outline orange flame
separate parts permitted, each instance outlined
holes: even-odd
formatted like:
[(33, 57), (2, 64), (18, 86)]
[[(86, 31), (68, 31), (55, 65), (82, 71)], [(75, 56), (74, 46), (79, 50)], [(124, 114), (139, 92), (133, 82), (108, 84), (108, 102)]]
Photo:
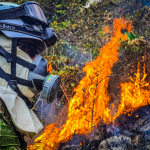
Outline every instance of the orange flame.
[(111, 33), (109, 27), (107, 26), (106, 27), (105, 25), (104, 30), (106, 33)]
[(113, 116), (110, 115), (110, 109), (108, 108), (110, 97), (107, 93), (107, 90), (109, 79), (110, 74), (111, 76), (113, 64), (118, 61), (118, 48), (120, 44), (120, 38), (123, 41), (127, 40), (127, 35), (121, 34), (121, 29), (126, 29), (130, 33), (132, 26), (130, 22), (130, 24), (126, 21), (122, 19), (115, 19), (113, 27), (113, 35), (108, 43), (100, 49), (100, 54), (97, 59), (89, 63), (87, 63), (83, 70), (86, 74), (86, 75), (80, 82), (78, 86), (74, 90), (76, 93), (72, 99), (70, 100), (69, 105), (67, 120), (65, 124), (63, 125), (62, 129), (57, 128), (55, 124), (50, 124), (46, 129), (42, 135), (35, 140), (35, 142), (40, 142), (33, 145), (28, 146), (28, 150), (50, 150), (57, 149), (59, 143), (68, 141), (74, 134), (86, 134), (90, 132), (93, 126), (96, 126), (101, 119), (105, 123), (109, 123), (113, 121)]
[(120, 103), (118, 107), (118, 110), (114, 118), (114, 120), (119, 116), (124, 113), (126, 114), (127, 113), (132, 112), (136, 110), (140, 107), (147, 105), (150, 103), (150, 92), (148, 90), (144, 89), (141, 88), (148, 87), (149, 87), (149, 83), (147, 83), (146, 84), (145, 79), (147, 75), (146, 73), (145, 75), (145, 66), (144, 64), (143, 71), (144, 74), (141, 80), (140, 71), (140, 63), (138, 63), (138, 66), (137, 73), (135, 73), (135, 79), (134, 79), (130, 77), (131, 81), (133, 81), (133, 83), (131, 82), (126, 82), (121, 84), (121, 99)]

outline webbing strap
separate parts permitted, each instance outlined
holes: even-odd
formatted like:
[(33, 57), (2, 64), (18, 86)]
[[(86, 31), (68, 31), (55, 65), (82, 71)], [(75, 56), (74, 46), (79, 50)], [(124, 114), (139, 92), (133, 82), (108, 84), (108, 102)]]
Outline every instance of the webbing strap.
[(0, 68), (0, 77), (4, 79), (8, 82), (12, 79)]
[(17, 56), (16, 63), (17, 63), (27, 68), (31, 71), (33, 71), (35, 69), (37, 65), (30, 63), (29, 62), (18, 57)]
[(12, 38), (12, 43), (11, 56), (12, 60), (11, 65), (11, 79), (14, 80), (16, 79), (16, 60), (17, 46), (17, 38)]
[(14, 8), (13, 8), (5, 10), (0, 10), (0, 15), (1, 13), (0, 18), (0, 20), (11, 19), (20, 17), (25, 15), (26, 13), (24, 9), (22, 8), (24, 7), (16, 7)]
[[(16, 78), (17, 83), (21, 85), (26, 86), (33, 88), (34, 87), (32, 81), (27, 80), (17, 77)], [(11, 75), (6, 73), (10, 78), (11, 78)], [(1, 72), (1, 67), (0, 70)], [(2, 78), (3, 78), (3, 77), (2, 76)]]
[(33, 105), (26, 96), (24, 96), (20, 90), (17, 85), (16, 76), (16, 58), (17, 42), (17, 38), (13, 38), (12, 41), (11, 58), (12, 56), (11, 69), (11, 78), (8, 76), (6, 75), (8, 74), (5, 74), (5, 78), (6, 76), (8, 77), (6, 78), (10, 80), (6, 80), (8, 83), (8, 84), (18, 95), (20, 97), (24, 100), (29, 109), (30, 109), (34, 106)]
[[(23, 85), (33, 87), (33, 85), (31, 81), (29, 81), (16, 77), (16, 64), (17, 58), (16, 54), (17, 48), (17, 40), (18, 39), (14, 38), (12, 40), (12, 46), (11, 53), (9, 56), (8, 53), (2, 48), (1, 49), (1, 53), (3, 57), (4, 55), (4, 57), (9, 59), (9, 57), (12, 59), (11, 62), (11, 75), (10, 75), (6, 73), (0, 68), (0, 77), (4, 79), (8, 82), (8, 84), (10, 87), (11, 88), (18, 94), (18, 96), (22, 98), (28, 107), (29, 109), (33, 108), (33, 105), (26, 96), (24, 96), (20, 90), (17, 85), (17, 83)], [(11, 54), (11, 57), (10, 56)]]
[(13, 60), (12, 59), (7, 51), (1, 46), (0, 47), (0, 55), (6, 58), (7, 62), (9, 63)]
[[(36, 66), (35, 64), (32, 64), (18, 57), (17, 57), (16, 61), (20, 63), (17, 63), (25, 67), (29, 68), (29, 70), (34, 70)], [(32, 81), (27, 80), (20, 78), (16, 77), (16, 79), (17, 83), (22, 85), (31, 87), (32, 89), (33, 85)], [(11, 54), (7, 52), (4, 48), (0, 46), (0, 55), (6, 58), (7, 62), (12, 62), (12, 58), (10, 56)], [(12, 75), (5, 73), (0, 67), (1, 74), (4, 74), (0, 76), (2, 77), (1, 78), (8, 80), (9, 80), (5, 74), (7, 74), (11, 79), (12, 77)]]
[(25, 96), (24, 96), (18, 87), (17, 85), (16, 89), (13, 90), (19, 95), (17, 96), (20, 96), (22, 98), (30, 110), (31, 109), (33, 108), (33, 103), (31, 103), (29, 99)]
[[(23, 66), (27, 68), (31, 71), (33, 71), (36, 67), (36, 65), (28, 62), (28, 61), (22, 59), (16, 56), (16, 63)], [(5, 50), (1, 45), (0, 47), (0, 55), (6, 59), (8, 63), (12, 62), (12, 57), (11, 59), (12, 55)]]
[[(7, 74), (0, 68), (0, 77), (6, 80), (7, 81), (9, 86), (15, 91), (18, 95), (19, 96), (24, 100), (30, 110), (33, 106), (33, 105), (29, 100), (28, 98), (24, 96), (20, 90), (17, 85), (17, 82), (14, 81), (17, 81), (18, 80), (20, 84), (20, 82), (25, 82), (23, 81), (17, 79), (19, 79), (21, 78), (16, 77), (16, 80), (12, 80), (10, 77), (12, 76)], [(14, 85), (12, 84), (16, 84), (15, 88), (13, 89), (13, 87)]]

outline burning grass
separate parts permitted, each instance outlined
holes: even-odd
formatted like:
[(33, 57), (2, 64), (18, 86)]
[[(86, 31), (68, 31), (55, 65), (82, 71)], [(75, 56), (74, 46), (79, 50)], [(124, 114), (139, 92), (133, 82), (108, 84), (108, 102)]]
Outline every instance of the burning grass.
[(119, 116), (123, 114), (130, 113), (136, 110), (140, 107), (148, 105), (150, 102), (150, 93), (147, 89), (143, 89), (149, 87), (149, 83), (145, 82), (145, 77), (146, 79), (147, 74), (145, 74), (145, 66), (144, 64), (143, 71), (143, 77), (141, 77), (140, 68), (140, 62), (138, 62), (138, 66), (137, 73), (135, 73), (135, 77), (134, 80), (131, 76), (130, 78), (132, 82), (129, 82), (121, 83), (121, 99), (120, 103), (118, 107), (118, 110), (115, 115), (114, 120)]
[[(107, 91), (109, 81), (109, 77), (112, 73), (112, 68), (114, 63), (118, 61), (118, 48), (120, 45), (120, 39), (123, 41), (127, 40), (127, 35), (124, 35), (121, 31), (126, 29), (130, 33), (132, 26), (132, 24), (122, 19), (115, 19), (114, 22), (112, 36), (107, 44), (100, 49), (100, 54), (97, 59), (89, 63), (87, 63), (83, 70), (86, 74), (86, 75), (80, 82), (78, 86), (74, 90), (76, 93), (69, 103), (68, 114), (66, 123), (60, 128), (57, 128), (56, 124), (52, 124), (48, 125), (43, 134), (36, 139), (35, 142), (39, 142), (32, 145), (28, 146), (28, 150), (50, 150), (57, 149), (59, 144), (67, 141), (75, 134), (88, 134), (93, 128), (95, 126), (101, 121), (105, 123), (111, 123), (115, 119), (111, 115), (110, 109), (108, 107), (110, 101), (110, 97)], [(122, 100), (121, 107), (119, 107), (117, 115), (120, 115), (123, 108), (122, 106), (125, 101), (126, 100)], [(108, 26), (105, 30), (109, 32)]]

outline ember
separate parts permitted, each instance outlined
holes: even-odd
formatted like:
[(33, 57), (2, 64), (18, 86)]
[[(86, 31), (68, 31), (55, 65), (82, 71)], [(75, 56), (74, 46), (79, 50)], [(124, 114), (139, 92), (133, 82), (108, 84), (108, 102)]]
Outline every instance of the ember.
[[(70, 101), (69, 105), (67, 121), (62, 127), (61, 129), (57, 128), (55, 124), (48, 125), (43, 134), (34, 141), (39, 143), (32, 145), (28, 146), (28, 150), (50, 150), (57, 149), (59, 143), (65, 142), (72, 138), (73, 134), (88, 134), (93, 128), (95, 126), (101, 121), (105, 123), (111, 123), (117, 116), (121, 115), (124, 111), (129, 112), (131, 107), (125, 110), (125, 103), (127, 102), (130, 104), (126, 106), (133, 106), (134, 110), (142, 104), (146, 106), (147, 102), (138, 98), (143, 95), (148, 96), (144, 90), (140, 93), (135, 93), (135, 98), (130, 93), (129, 102), (126, 96), (131, 89), (130, 87), (133, 87), (134, 83), (125, 83), (121, 84), (122, 90), (122, 99), (115, 117), (111, 116), (110, 108), (108, 108), (110, 97), (107, 93), (107, 89), (109, 80), (109, 77), (112, 73), (111, 69), (112, 69), (114, 63), (118, 61), (118, 48), (120, 44), (120, 39), (123, 41), (127, 40), (127, 35), (122, 34), (121, 29), (125, 29), (130, 33), (132, 26), (132, 24), (122, 19), (114, 19), (113, 35), (108, 43), (100, 49), (100, 54), (97, 59), (89, 63), (87, 63), (83, 70), (87, 75), (81, 80), (79, 84), (75, 89), (76, 94), (74, 96)], [(138, 78), (135, 87), (139, 89), (138, 83), (140, 82)], [(105, 27), (106, 32), (109, 32), (109, 27)], [(144, 86), (146, 84), (143, 79), (142, 85)], [(131, 104), (131, 97), (134, 100)], [(114, 105), (111, 106), (114, 107)], [(126, 89), (127, 86), (127, 91)]]

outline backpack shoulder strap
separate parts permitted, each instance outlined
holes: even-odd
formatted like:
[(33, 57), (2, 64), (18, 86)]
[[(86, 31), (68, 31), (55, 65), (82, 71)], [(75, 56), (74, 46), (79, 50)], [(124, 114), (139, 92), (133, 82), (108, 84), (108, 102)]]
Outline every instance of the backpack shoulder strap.
[[(17, 39), (15, 38), (12, 39), (12, 43), (11, 58), (12, 58), (11, 65), (11, 74), (10, 76), (7, 74), (0, 68), (0, 77), (4, 79), (8, 82), (8, 84), (12, 90), (13, 89), (18, 95), (18, 96), (22, 98), (25, 102), (29, 109), (33, 108), (33, 103), (31, 103), (29, 99), (25, 96), (24, 96), (20, 90), (17, 85), (16, 69), (16, 60), (17, 56), (16, 55), (17, 43)], [(23, 82), (25, 81), (21, 80), (20, 79), (20, 83), (21, 81)]]
[(0, 45), (0, 55), (4, 57), (5, 57), (5, 58), (9, 64), (12, 60), (12, 58), (11, 58), (9, 53)]
[[(23, 66), (27, 68), (31, 71), (33, 71), (36, 67), (36, 65), (28, 62), (29, 61), (24, 60), (19, 57), (16, 56), (16, 63)], [(0, 47), (0, 55), (6, 59), (9, 64), (10, 62), (11, 64), (12, 60), (13, 55), (8, 52), (1, 46)]]

